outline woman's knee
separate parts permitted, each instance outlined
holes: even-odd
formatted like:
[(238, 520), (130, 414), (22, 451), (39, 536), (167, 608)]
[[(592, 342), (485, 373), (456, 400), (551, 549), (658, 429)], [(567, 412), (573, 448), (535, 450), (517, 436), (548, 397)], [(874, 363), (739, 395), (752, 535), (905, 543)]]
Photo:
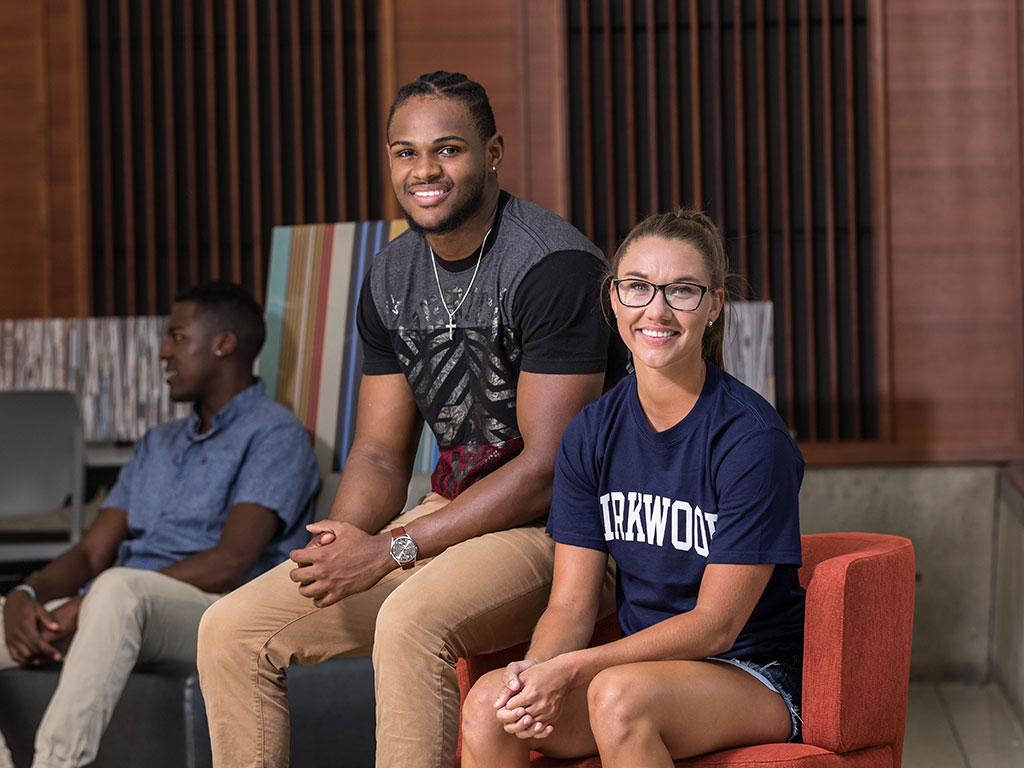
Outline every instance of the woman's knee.
[(630, 674), (627, 666), (612, 667), (599, 672), (588, 686), (587, 695), (589, 716), (592, 730), (599, 742), (606, 741), (612, 743), (625, 741), (640, 731), (649, 729), (650, 725), (647, 696), (643, 693), (645, 686), (638, 686)]
[(473, 686), (465, 698), (462, 708), (462, 732), (464, 744), (470, 747), (491, 741), (495, 736), (505, 734), (497, 718), (494, 703), (503, 685), (502, 670), (494, 670), (481, 677)]

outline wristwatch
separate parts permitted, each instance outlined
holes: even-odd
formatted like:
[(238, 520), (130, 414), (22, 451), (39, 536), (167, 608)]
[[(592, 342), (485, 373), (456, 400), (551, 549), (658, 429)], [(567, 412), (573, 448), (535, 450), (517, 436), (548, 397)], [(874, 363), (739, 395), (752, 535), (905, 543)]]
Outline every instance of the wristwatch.
[(404, 569), (411, 569), (415, 564), (416, 558), (418, 554), (418, 547), (414, 540), (408, 535), (403, 526), (399, 526), (391, 530), (392, 540), (390, 548), (390, 553), (396, 562)]

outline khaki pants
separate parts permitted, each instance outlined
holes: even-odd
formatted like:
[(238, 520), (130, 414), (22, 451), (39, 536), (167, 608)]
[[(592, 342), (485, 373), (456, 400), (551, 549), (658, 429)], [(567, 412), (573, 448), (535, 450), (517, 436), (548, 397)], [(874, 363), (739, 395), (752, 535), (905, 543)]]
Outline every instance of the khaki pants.
[[(64, 658), (57, 688), (45, 712), (36, 735), (34, 768), (87, 765), (95, 759), (101, 738), (132, 669), (137, 662), (166, 661), (195, 662), (197, 629), (202, 612), (219, 597), (157, 572), (117, 567), (106, 570), (96, 579), (81, 606), (78, 625)], [(4, 644), (0, 642), (0, 669), (16, 666)], [(48, 610), (64, 601), (47, 603)]]
[[(288, 561), (223, 598), (208, 610), (200, 626), (198, 661), (216, 768), (280, 768), (288, 765), (289, 721), (285, 670), (292, 664), (312, 665), (333, 657), (365, 655), (372, 651), (377, 695), (377, 768), (451, 768), (458, 735), (459, 694), (455, 666), (459, 657), (501, 649), (528, 639), (547, 602), (552, 574), (554, 545), (539, 524), (484, 535), (459, 544), (409, 570), (396, 569), (370, 589), (321, 610), (299, 594), (288, 573), (295, 565)], [(448, 499), (432, 493), (417, 507), (394, 520), (393, 527), (442, 508)]]

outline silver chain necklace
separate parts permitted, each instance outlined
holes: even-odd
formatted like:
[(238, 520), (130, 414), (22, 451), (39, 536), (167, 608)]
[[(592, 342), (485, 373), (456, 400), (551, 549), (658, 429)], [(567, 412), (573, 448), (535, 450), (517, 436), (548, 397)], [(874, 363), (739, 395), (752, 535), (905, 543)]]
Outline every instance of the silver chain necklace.
[(436, 257), (428, 242), (428, 247), (441, 302), (448, 316), (448, 322), (445, 326), (449, 332), (449, 340), (453, 339), (456, 326), (454, 322), (454, 316), (465, 301), (468, 296), (473, 285), (482, 260), (482, 255), (488, 238), (491, 232), (490, 228), (485, 235), (479, 251), (476, 265), (472, 277), (461, 298), (454, 308), (449, 309), (443, 293), (436, 264)]

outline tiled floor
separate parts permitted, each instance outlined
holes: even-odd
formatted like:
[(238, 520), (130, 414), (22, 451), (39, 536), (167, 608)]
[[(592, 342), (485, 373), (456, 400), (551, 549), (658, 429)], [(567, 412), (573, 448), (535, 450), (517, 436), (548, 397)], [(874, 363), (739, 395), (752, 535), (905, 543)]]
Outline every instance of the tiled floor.
[(910, 685), (907, 725), (902, 768), (1024, 768), (1024, 729), (996, 685), (930, 684), (916, 683)]

